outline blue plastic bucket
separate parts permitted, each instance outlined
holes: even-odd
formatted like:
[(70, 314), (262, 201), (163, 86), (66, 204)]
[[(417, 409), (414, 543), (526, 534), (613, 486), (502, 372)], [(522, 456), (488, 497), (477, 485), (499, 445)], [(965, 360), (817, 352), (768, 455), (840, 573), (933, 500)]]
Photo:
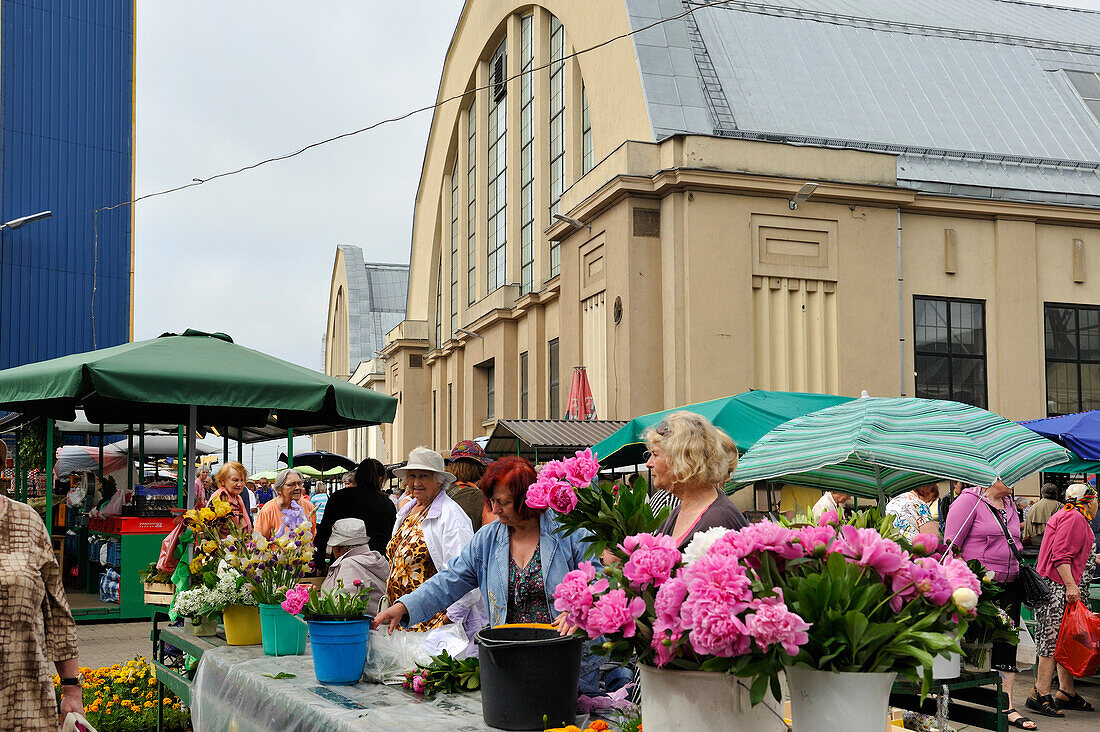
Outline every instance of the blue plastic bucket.
[(306, 622), (290, 614), (277, 604), (261, 604), (259, 605), (262, 645), (265, 655), (280, 656), (304, 654), (306, 637)]
[(310, 642), (317, 681), (322, 684), (331, 685), (349, 685), (357, 683), (362, 676), (366, 660), (371, 619), (367, 617), (361, 619), (351, 620), (308, 620)]

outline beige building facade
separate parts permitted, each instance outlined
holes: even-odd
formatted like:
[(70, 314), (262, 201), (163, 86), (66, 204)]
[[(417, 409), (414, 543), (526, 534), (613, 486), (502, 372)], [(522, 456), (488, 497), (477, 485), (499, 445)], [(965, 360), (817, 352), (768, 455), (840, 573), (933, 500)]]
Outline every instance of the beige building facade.
[[(1085, 76), (1100, 78), (1100, 50), (1086, 42), (1100, 15), (1066, 24), (1065, 11), (980, 0), (986, 11), (953, 18), (952, 4), (931, 0), (867, 11), (867, 17), (830, 16), (824, 3), (784, 3), (766, 12), (750, 2), (697, 10), (692, 3), (632, 0), (600, 3), (547, 0), (538, 6), (498, 0), (470, 0), (463, 11), (446, 59), (417, 196), (406, 313), (382, 347), (372, 383), (399, 400), (398, 418), (382, 432), (392, 460), (423, 443), (445, 451), (456, 441), (488, 434), (498, 418), (562, 418), (573, 365), (586, 366), (599, 418), (618, 419), (752, 389), (953, 398), (982, 405), (1015, 420), (1100, 407), (1100, 128)], [(929, 64), (953, 52), (958, 65), (946, 74)], [(981, 81), (998, 104), (965, 95)]]

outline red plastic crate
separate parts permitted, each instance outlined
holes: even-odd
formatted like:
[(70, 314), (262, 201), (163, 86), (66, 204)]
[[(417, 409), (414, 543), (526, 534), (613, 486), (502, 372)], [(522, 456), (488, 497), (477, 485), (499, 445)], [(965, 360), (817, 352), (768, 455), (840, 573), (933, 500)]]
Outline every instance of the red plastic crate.
[(140, 517), (106, 517), (90, 519), (89, 528), (94, 531), (113, 534), (157, 534), (170, 532), (174, 525), (175, 519), (171, 517), (154, 518)]

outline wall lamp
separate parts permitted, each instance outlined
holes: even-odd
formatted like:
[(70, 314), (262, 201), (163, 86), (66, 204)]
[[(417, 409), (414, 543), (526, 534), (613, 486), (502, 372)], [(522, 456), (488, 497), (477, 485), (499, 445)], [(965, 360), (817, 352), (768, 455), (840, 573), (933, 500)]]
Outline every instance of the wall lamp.
[(455, 328), (455, 330), (466, 335), (484, 340), (484, 336), (470, 330), (462, 327)]
[(789, 202), (789, 206), (790, 210), (796, 210), (799, 204), (805, 202), (814, 192), (818, 187), (819, 184), (814, 182), (808, 182), (803, 184), (793, 198)]
[(45, 219), (52, 216), (52, 211), (47, 211), (49, 210), (25, 216), (0, 224), (0, 230), (6, 229), (13, 230), (20, 228), (25, 225)]
[(591, 225), (583, 222), (575, 218), (559, 213), (553, 214), (553, 218), (557, 220), (562, 221), (577, 229), (586, 228), (591, 233), (592, 229)]

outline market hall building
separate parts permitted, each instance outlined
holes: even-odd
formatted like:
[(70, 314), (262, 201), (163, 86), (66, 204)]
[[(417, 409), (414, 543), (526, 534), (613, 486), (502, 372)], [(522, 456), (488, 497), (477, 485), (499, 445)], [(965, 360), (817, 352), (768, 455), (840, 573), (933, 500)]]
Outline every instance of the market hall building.
[(990, 0), (729, 2), (715, 7), (670, 0), (552, 1), (469, 0), (462, 12), (445, 61), (416, 200), (406, 318), (386, 336), (382, 390), (400, 400), (397, 419), (385, 434), (389, 460), (398, 460), (419, 443), (446, 450), (457, 440), (488, 434), (498, 418), (561, 418), (573, 365), (586, 366), (599, 418), (619, 419), (754, 388), (958, 399), (1021, 420), (1100, 406), (1100, 13)]

